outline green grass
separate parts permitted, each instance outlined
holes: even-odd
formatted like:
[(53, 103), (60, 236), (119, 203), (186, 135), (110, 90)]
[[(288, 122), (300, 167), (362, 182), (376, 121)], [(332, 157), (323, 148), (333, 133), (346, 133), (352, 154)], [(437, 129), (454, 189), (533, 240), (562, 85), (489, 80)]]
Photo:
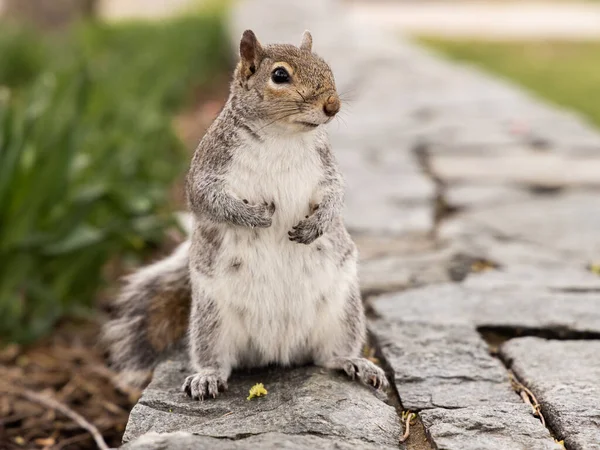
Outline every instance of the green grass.
[(499, 42), (448, 40), (433, 38), (422, 38), (421, 41), (457, 61), (470, 62), (490, 71), (497, 73), (522, 85), (531, 91), (557, 104), (579, 111), (588, 117), (596, 125), (600, 126), (600, 42)]
[(88, 310), (98, 290), (106, 281), (102, 275), (108, 261), (118, 257), (139, 257), (162, 240), (167, 227), (172, 221), (168, 187), (183, 173), (188, 162), (188, 155), (171, 126), (173, 115), (189, 101), (190, 93), (223, 73), (229, 62), (226, 57), (229, 53), (220, 15), (214, 12), (160, 24), (129, 23), (117, 26), (82, 24), (62, 35), (42, 35), (35, 31), (12, 28), (4, 24), (0, 28), (0, 263), (0, 336), (5, 341), (28, 342), (48, 332), (61, 317)]

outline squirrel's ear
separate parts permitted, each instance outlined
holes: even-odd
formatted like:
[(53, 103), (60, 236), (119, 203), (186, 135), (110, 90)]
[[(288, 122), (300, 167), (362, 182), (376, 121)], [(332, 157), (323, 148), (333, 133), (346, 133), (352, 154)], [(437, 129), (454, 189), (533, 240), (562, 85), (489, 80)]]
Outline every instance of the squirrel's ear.
[(310, 52), (312, 51), (312, 37), (309, 31), (307, 29), (303, 34), (302, 41), (300, 47), (300, 49)]
[(256, 65), (262, 57), (262, 48), (253, 31), (247, 29), (243, 34), (240, 43), (240, 55), (242, 66), (242, 72), (245, 77), (248, 78), (256, 72)]

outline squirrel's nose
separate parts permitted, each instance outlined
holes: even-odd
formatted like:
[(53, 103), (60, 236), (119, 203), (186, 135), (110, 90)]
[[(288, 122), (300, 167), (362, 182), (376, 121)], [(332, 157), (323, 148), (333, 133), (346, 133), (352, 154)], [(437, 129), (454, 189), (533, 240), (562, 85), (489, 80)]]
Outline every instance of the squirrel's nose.
[(324, 113), (329, 117), (331, 117), (335, 116), (340, 109), (341, 104), (339, 98), (335, 95), (330, 95), (324, 103), (323, 107)]

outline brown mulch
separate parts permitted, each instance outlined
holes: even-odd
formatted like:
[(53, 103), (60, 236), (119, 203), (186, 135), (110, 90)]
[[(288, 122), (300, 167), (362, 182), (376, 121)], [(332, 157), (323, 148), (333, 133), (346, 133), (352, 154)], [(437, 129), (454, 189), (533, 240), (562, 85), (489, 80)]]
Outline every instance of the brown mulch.
[(77, 323), (71, 322), (60, 325), (52, 336), (30, 347), (20, 347), (14, 344), (8, 345), (0, 350), (0, 448), (4, 450), (19, 449), (87, 449), (96, 448), (92, 436), (71, 419), (60, 413), (22, 395), (23, 391), (30, 392), (56, 400), (82, 416), (100, 430), (108, 446), (119, 447), (130, 410), (139, 397), (140, 392), (132, 389), (120, 390), (113, 382), (114, 373), (106, 367), (103, 355), (97, 343), (100, 327), (98, 323), (93, 322)]

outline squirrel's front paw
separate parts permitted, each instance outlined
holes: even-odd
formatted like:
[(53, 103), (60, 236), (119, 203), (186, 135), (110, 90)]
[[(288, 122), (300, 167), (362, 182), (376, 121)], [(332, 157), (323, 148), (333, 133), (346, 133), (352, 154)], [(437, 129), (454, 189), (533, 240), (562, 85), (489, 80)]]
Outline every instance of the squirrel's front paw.
[(197, 373), (186, 378), (182, 386), (182, 391), (195, 400), (203, 400), (210, 397), (216, 398), (219, 392), (222, 392), (227, 389), (227, 379), (221, 376), (217, 371), (211, 370), (206, 370)]
[[(275, 204), (272, 202), (269, 204), (265, 202), (265, 203), (254, 205), (248, 205), (249, 216), (248, 219), (248, 224), (253, 227), (266, 228), (270, 227), (272, 223), (272, 217), (275, 211)], [(244, 200), (244, 203), (247, 203), (247, 200)]]
[(323, 234), (323, 228), (320, 223), (316, 219), (316, 215), (311, 216), (302, 220), (288, 232), (289, 238), (292, 241), (304, 244), (310, 244)]

